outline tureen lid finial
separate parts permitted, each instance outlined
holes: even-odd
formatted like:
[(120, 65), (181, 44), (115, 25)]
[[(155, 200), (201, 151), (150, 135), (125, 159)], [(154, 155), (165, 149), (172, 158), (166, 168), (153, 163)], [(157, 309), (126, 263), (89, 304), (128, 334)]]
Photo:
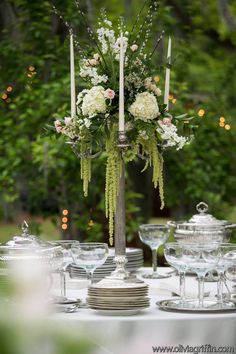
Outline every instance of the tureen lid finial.
[(196, 210), (201, 214), (205, 214), (208, 210), (208, 205), (206, 203), (202, 202), (201, 201), (198, 205), (197, 203)]
[(28, 223), (24, 220), (21, 226), (22, 232), (23, 230), (23, 235), (26, 236), (28, 235), (28, 231), (29, 227)]

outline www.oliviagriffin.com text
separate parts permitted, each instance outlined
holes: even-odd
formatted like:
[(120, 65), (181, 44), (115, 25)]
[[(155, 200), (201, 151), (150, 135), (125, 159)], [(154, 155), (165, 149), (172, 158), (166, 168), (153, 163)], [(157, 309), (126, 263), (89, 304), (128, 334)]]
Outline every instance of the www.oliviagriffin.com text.
[(230, 346), (215, 346), (208, 344), (198, 346), (182, 345), (180, 344), (176, 346), (152, 346), (152, 349), (153, 353), (192, 353), (196, 354), (201, 353), (207, 353), (205, 354), (212, 353), (235, 353), (236, 351), (236, 347)]

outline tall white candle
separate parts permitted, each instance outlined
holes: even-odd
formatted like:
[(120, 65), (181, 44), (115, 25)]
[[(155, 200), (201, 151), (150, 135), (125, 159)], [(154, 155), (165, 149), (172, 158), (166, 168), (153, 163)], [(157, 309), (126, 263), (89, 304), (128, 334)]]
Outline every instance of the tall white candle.
[[(169, 110), (169, 99), (170, 81), (170, 68), (167, 67), (166, 70), (165, 84), (164, 99), (164, 104), (168, 105), (167, 106), (166, 109)], [(167, 60), (168, 64), (171, 64), (171, 39), (169, 36), (168, 45), (167, 56)]]
[(124, 58), (123, 39), (123, 34), (121, 31), (120, 40), (120, 52), (119, 65), (120, 63), (119, 72), (119, 131), (124, 131), (125, 129), (124, 109)]
[(70, 32), (70, 75), (71, 93), (71, 116), (72, 118), (76, 116), (76, 102), (75, 85), (75, 78), (74, 59), (74, 51), (73, 38), (73, 34), (74, 33)]

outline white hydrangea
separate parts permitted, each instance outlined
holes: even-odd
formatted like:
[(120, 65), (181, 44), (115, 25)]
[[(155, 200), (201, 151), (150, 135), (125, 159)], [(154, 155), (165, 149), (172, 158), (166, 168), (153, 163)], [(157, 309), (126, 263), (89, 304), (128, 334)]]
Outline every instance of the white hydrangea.
[(104, 88), (101, 86), (94, 86), (92, 89), (88, 90), (83, 99), (82, 105), (81, 107), (82, 113), (84, 116), (88, 116), (88, 118), (93, 118), (96, 114), (101, 113), (105, 113), (106, 111), (106, 100), (104, 94)]
[(162, 121), (158, 121), (159, 127), (157, 128), (157, 132), (158, 132), (165, 143), (165, 147), (171, 147), (176, 146), (176, 150), (179, 150), (183, 148), (186, 143), (188, 143), (188, 139), (182, 136), (179, 136), (177, 132), (177, 127), (173, 124), (172, 123), (168, 125), (163, 123)]
[(136, 98), (134, 102), (129, 108), (129, 112), (133, 115), (135, 119), (139, 119), (145, 121), (151, 120), (159, 116), (159, 109), (157, 101), (155, 97), (152, 93), (147, 92), (143, 92), (136, 95)]

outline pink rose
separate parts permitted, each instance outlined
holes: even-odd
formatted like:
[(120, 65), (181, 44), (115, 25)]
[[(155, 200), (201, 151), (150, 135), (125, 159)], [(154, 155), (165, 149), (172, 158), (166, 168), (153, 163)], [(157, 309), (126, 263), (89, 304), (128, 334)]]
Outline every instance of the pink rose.
[(62, 131), (62, 126), (60, 121), (58, 120), (57, 119), (54, 123), (55, 128), (58, 134), (59, 133)]
[(115, 92), (111, 89), (107, 89), (104, 93), (104, 97), (109, 99), (113, 99), (115, 96)]
[(160, 122), (163, 124), (169, 126), (171, 125), (171, 120), (173, 120), (169, 117), (164, 117), (166, 118), (162, 118), (164, 119)]

